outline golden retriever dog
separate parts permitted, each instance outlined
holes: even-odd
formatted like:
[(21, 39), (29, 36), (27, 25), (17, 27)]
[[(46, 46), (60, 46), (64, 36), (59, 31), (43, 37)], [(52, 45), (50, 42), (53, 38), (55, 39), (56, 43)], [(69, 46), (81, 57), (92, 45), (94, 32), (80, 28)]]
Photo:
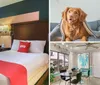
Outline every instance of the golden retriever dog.
[(77, 39), (81, 39), (83, 41), (87, 41), (87, 39), (89, 35), (85, 28), (84, 29), (83, 22), (84, 22), (87, 15), (85, 12), (83, 12), (80, 8), (76, 8), (68, 7), (63, 11), (62, 16), (62, 21), (61, 26), (63, 31), (65, 35), (65, 41), (72, 41)]

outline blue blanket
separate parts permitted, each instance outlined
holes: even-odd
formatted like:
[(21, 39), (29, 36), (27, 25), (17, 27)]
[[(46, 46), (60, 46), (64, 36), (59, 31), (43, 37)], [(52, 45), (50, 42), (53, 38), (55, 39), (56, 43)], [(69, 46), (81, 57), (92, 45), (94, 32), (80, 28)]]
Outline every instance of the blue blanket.
[[(62, 42), (65, 38), (65, 36), (61, 28), (61, 21), (60, 23), (56, 25), (53, 29), (50, 34), (50, 40), (53, 41), (57, 38), (55, 37), (61, 37)], [(85, 21), (86, 22), (83, 22), (84, 25), (88, 33), (91, 35), (90, 38), (91, 41), (97, 41), (95, 40), (100, 41), (99, 37), (100, 39), (100, 31), (97, 30), (96, 32), (96, 30), (94, 31), (89, 24)], [(93, 40), (91, 38), (92, 36)], [(94, 38), (93, 39), (93, 37), (94, 37)]]

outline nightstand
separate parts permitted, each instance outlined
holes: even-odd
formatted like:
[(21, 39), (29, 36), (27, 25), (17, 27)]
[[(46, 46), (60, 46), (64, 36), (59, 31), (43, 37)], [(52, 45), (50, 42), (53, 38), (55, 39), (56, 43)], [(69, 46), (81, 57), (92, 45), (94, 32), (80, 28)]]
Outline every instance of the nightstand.
[(0, 48), (0, 52), (10, 50), (12, 48)]

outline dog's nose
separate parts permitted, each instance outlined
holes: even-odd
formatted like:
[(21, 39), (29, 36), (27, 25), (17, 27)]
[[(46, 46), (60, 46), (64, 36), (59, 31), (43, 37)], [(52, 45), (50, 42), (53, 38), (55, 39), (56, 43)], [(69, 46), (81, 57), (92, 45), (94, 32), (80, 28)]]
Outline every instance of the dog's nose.
[(72, 20), (73, 16), (70, 16), (70, 20)]
[(68, 20), (73, 20), (71, 18)]
[(73, 18), (72, 14), (70, 17), (71, 18)]

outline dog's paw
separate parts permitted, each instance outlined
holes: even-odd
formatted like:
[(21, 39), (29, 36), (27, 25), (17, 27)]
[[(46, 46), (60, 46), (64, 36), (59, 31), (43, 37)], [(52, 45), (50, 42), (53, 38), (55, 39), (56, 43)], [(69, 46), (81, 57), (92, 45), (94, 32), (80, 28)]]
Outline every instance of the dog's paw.
[(66, 38), (65, 41), (71, 41), (71, 39), (70, 38)]
[(84, 35), (81, 39), (81, 41), (87, 41), (87, 37), (85, 36)]

